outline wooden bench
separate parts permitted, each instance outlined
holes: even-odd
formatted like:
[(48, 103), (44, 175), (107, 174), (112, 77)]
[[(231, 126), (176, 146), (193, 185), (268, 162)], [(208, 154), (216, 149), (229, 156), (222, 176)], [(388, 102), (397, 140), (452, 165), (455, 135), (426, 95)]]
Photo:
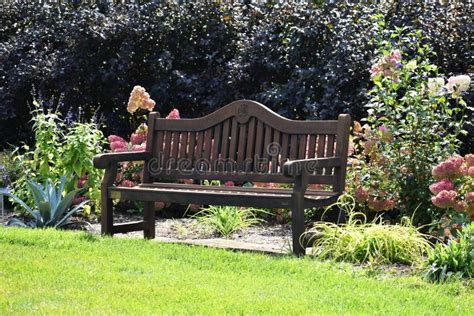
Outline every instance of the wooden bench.
[[(143, 229), (145, 238), (155, 238), (155, 201), (172, 202), (183, 204), (226, 205), (263, 208), (291, 208), (292, 220), (293, 252), (298, 255), (304, 254), (304, 246), (300, 242), (300, 237), (304, 231), (304, 209), (327, 206), (333, 203), (344, 190), (351, 119), (348, 114), (339, 115), (338, 120), (316, 121), (299, 121), (286, 119), (259, 103), (240, 99), (204, 117), (195, 119), (161, 119), (157, 113), (150, 113), (148, 123), (147, 147), (145, 152), (106, 153), (94, 157), (94, 167), (106, 169), (102, 184), (102, 206), (101, 225), (102, 233), (110, 235)], [(113, 199), (144, 201), (144, 220), (139, 222), (113, 225)], [(117, 174), (118, 163), (128, 161), (144, 161), (143, 183), (134, 187), (117, 187), (113, 185)], [(205, 180), (233, 181), (237, 183), (250, 182), (282, 183), (293, 184), (289, 188), (206, 186), (198, 184), (169, 183), (180, 179), (193, 179), (195, 183)], [(331, 185), (333, 191), (325, 191), (308, 188), (309, 183)]]

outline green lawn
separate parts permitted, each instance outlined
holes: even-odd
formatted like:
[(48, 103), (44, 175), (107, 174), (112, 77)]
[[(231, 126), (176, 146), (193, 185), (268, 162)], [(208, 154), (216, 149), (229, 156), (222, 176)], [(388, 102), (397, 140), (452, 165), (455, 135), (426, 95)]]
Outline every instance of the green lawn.
[(458, 283), (446, 285), (431, 285), (415, 277), (394, 278), (371, 278), (351, 269), (349, 265), (321, 263), (308, 259), (299, 259), (292, 257), (278, 257), (180, 245), (164, 244), (141, 240), (128, 240), (117, 238), (102, 238), (81, 233), (7, 228), (0, 228), (0, 314), (27, 314), (34, 312), (45, 314), (74, 314), (78, 313), (97, 314), (149, 314), (153, 313), (220, 314), (224, 313), (237, 314), (247, 313), (284, 314), (400, 314), (473, 315), (474, 290)]

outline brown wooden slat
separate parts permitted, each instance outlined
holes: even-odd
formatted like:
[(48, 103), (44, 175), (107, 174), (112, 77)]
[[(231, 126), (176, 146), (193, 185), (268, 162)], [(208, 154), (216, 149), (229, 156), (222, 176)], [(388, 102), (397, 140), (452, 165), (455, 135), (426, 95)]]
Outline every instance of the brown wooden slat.
[(172, 136), (172, 132), (168, 131), (166, 131), (164, 136), (164, 140), (163, 159), (163, 168), (169, 169), (169, 161), (171, 149)]
[(204, 158), (207, 164), (208, 163), (210, 162), (210, 158), (212, 145), (212, 129), (209, 129), (205, 131), (204, 136), (204, 146), (202, 158)]
[[(200, 184), (196, 184), (166, 183), (156, 182), (154, 183), (149, 183), (140, 185), (139, 187), (158, 188), (166, 188), (181, 189), (186, 190), (186, 189), (220, 191), (242, 192), (263, 193), (278, 193), (287, 194), (292, 192), (292, 188), (285, 188), (251, 187), (241, 187), (233, 186), (235, 187), (219, 186), (207, 186), (203, 188)], [(331, 196), (335, 194), (335, 193), (331, 191), (327, 191), (315, 190), (308, 189), (305, 194), (307, 196)]]
[(221, 159), (225, 159), (228, 158), (228, 151), (230, 140), (229, 141), (230, 131), (230, 120), (226, 120), (223, 125), (222, 132), (222, 138), (220, 154)]
[(203, 147), (204, 131), (198, 131), (200, 132), (196, 132), (196, 145), (195, 156), (193, 164), (195, 171), (198, 167), (199, 168), (201, 167), (196, 164), (201, 161), (203, 154)]
[(270, 157), (269, 151), (271, 146), (273, 131), (271, 127), (267, 125), (265, 125), (264, 128), (264, 143), (262, 156), (265, 160), (266, 162), (269, 161)]
[[(283, 125), (286, 133), (293, 134), (309, 134), (313, 133), (318, 134), (322, 133), (327, 134), (337, 134), (337, 121), (331, 121), (327, 120), (323, 121), (306, 121), (290, 120), (272, 113), (274, 115), (267, 115), (266, 110), (252, 109), (249, 114), (250, 117), (256, 117), (262, 120), (262, 123), (266, 124), (274, 128), (280, 129)], [(229, 109), (226, 114), (218, 113), (220, 110), (213, 113), (211, 119), (209, 116), (193, 119), (187, 119), (173, 120), (157, 118), (155, 127), (157, 130), (180, 131), (198, 131), (210, 128), (220, 123), (225, 120), (233, 117), (232, 113), (237, 114), (238, 109)], [(221, 110), (225, 110), (224, 106)]]
[(187, 159), (187, 148), (188, 144), (189, 136), (188, 132), (184, 132), (180, 134), (180, 146), (179, 159)]
[(182, 133), (177, 132), (173, 132), (172, 137), (172, 150), (170, 154), (171, 155), (170, 159), (171, 163), (171, 167), (172, 169), (176, 169), (178, 156), (181, 139), (180, 138), (180, 134)]
[(238, 123), (236, 118), (233, 118), (231, 124), (231, 137), (229, 147), (228, 158), (232, 161), (236, 161), (237, 142), (238, 140)]
[(216, 170), (215, 167), (216, 162), (219, 158), (221, 142), (222, 142), (221, 134), (221, 130), (222, 126), (223, 125), (219, 124), (214, 127), (213, 143), (211, 157), (211, 165), (213, 169), (210, 170)]
[(299, 144), (298, 155), (298, 159), (306, 159), (307, 140), (307, 135), (300, 135)]
[(298, 135), (296, 134), (292, 134), (290, 137), (290, 160), (292, 160), (297, 159), (298, 151)]
[(190, 132), (189, 135), (189, 143), (187, 153), (188, 151), (187, 158), (189, 161), (191, 167), (189, 168), (194, 168), (191, 166), (194, 166), (194, 160), (196, 148), (196, 137), (195, 132)]
[(153, 156), (158, 159), (158, 164), (159, 166), (163, 166), (163, 155), (164, 135), (165, 131), (157, 131), (156, 133), (155, 131), (153, 142), (154, 142), (153, 149)]
[[(159, 179), (176, 179), (217, 180), (226, 181), (231, 180), (235, 182), (263, 182), (286, 183), (293, 183), (295, 178), (287, 177), (281, 174), (256, 173), (252, 172), (248, 173), (224, 172), (210, 172), (190, 171), (185, 173), (175, 170), (163, 170), (158, 172), (154, 175)], [(310, 175), (308, 178), (308, 183), (333, 184), (333, 176), (319, 175)]]
[(114, 234), (121, 233), (125, 233), (135, 231), (139, 231), (145, 229), (145, 223), (142, 221), (135, 221), (137, 222), (122, 223), (113, 225), (112, 230)]
[[(326, 135), (322, 134), (320, 134), (318, 135), (317, 144), (317, 150), (316, 148), (317, 156), (315, 157), (320, 158), (325, 157), (325, 143)], [(322, 174), (323, 169), (317, 169), (316, 172), (316, 174)]]
[(281, 172), (283, 164), (288, 160), (289, 148), (289, 139), (290, 135), (285, 133), (282, 133), (282, 150), (280, 162), (280, 172)]
[[(219, 191), (203, 188), (200, 189), (187, 191), (170, 188), (160, 188), (162, 189), (140, 187), (136, 188), (116, 187), (109, 188), (109, 193), (114, 196), (120, 195), (121, 199), (128, 200), (153, 201), (158, 200), (166, 202), (173, 202), (185, 204), (192, 203), (219, 205), (227, 205), (265, 207), (275, 208), (276, 207), (291, 207), (292, 200), (290, 190), (286, 193), (261, 193), (247, 192), (243, 191), (239, 193), (225, 190)], [(334, 202), (338, 195), (333, 193), (325, 196), (308, 196), (304, 201), (306, 207), (319, 207), (328, 205)]]
[(261, 120), (258, 120), (257, 123), (256, 135), (254, 151), (254, 156), (256, 159), (261, 158), (262, 154), (263, 140), (263, 124)]
[(245, 152), (247, 137), (246, 138), (247, 130), (247, 125), (245, 124), (239, 124), (239, 140), (237, 156), (237, 167), (240, 171), (244, 170), (244, 168), (243, 164), (245, 156)]
[[(246, 153), (246, 160), (250, 162), (254, 162), (254, 148), (255, 144), (256, 126), (256, 119), (252, 117), (249, 121), (249, 122)], [(248, 172), (252, 171), (252, 163), (246, 163), (245, 167), (245, 171)]]
[(310, 159), (315, 157), (316, 151), (315, 153), (316, 145), (316, 136), (315, 134), (311, 134), (309, 138), (308, 151), (308, 158)]
[[(333, 135), (327, 135), (326, 142), (326, 148), (325, 157), (333, 157), (334, 155), (334, 144), (335, 136)], [(332, 169), (334, 168), (325, 168), (323, 173), (328, 175), (332, 174)]]
[(273, 152), (272, 151), (273, 156), (271, 158), (271, 170), (272, 168), (271, 172), (274, 173), (278, 173), (279, 171), (279, 166), (280, 162), (279, 161), (279, 156), (280, 158), (282, 147), (281, 149), (280, 135), (280, 131), (274, 129), (273, 134), (273, 143), (275, 148), (272, 148)]

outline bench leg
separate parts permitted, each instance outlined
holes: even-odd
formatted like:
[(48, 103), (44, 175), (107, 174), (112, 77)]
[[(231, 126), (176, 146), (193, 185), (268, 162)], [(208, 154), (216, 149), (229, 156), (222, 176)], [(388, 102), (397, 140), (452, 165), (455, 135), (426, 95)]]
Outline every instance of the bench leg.
[(292, 237), (293, 253), (298, 256), (302, 256), (305, 255), (305, 249), (303, 245), (301, 245), (300, 240), (301, 235), (304, 233), (305, 227), (304, 208), (303, 203), (303, 199), (298, 198), (294, 200), (294, 203), (292, 211)]
[(154, 239), (155, 237), (155, 209), (154, 202), (144, 202), (144, 223), (145, 227), (144, 232), (144, 237), (147, 239)]
[(101, 206), (101, 234), (104, 235), (113, 235), (113, 204), (112, 200), (107, 197), (107, 195), (103, 195), (102, 197)]

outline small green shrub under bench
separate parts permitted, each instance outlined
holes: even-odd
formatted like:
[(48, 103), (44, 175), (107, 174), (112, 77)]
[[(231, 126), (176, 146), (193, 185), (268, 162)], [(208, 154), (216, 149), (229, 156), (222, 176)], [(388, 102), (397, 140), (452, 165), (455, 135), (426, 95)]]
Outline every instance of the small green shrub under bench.
[(104, 238), (83, 233), (48, 230), (33, 230), (14, 228), (0, 228), (0, 314), (24, 314), (34, 312), (45, 314), (149, 314), (154, 313), (229, 314), (311, 314), (398, 314), (473, 315), (474, 290), (457, 282), (440, 285), (425, 282), (419, 277), (369, 278), (346, 264), (332, 263), (323, 263), (307, 258), (279, 257), (169, 244), (162, 244), (150, 241)]

